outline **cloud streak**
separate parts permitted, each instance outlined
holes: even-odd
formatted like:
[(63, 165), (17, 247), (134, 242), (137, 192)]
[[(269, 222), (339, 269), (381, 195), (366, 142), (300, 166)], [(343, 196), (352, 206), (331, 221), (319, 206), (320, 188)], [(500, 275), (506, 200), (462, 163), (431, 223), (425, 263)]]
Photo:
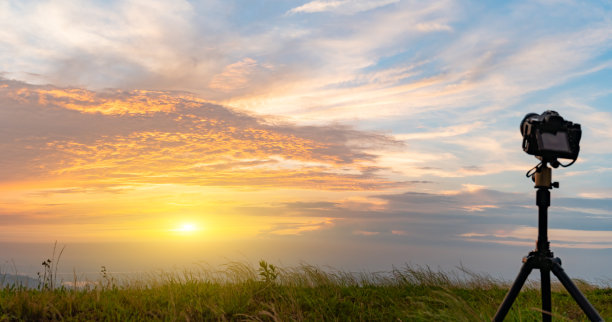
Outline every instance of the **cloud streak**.
[[(608, 231), (603, 231), (567, 229), (550, 229), (549, 234), (551, 243), (558, 248), (600, 249), (612, 249), (612, 232)], [(512, 245), (530, 246), (533, 245), (534, 236), (538, 236), (537, 227), (520, 227), (509, 231), (499, 231), (490, 234), (474, 233), (470, 233), (462, 234), (461, 237), (465, 237), (468, 241), (488, 243), (496, 243)]]
[(399, 0), (370, 0), (366, 1), (344, 0), (315, 0), (307, 3), (301, 6), (294, 8), (287, 12), (288, 14), (305, 13), (332, 12), (342, 14), (353, 14), (374, 9), (380, 7), (399, 2)]
[[(466, 186), (463, 190), (452, 193), (432, 193), (408, 192), (401, 194), (372, 196), (358, 201), (348, 200), (332, 202), (289, 203), (279, 204), (273, 207), (252, 208), (245, 211), (255, 214), (282, 212), (296, 218), (322, 218), (318, 222), (324, 220), (333, 224), (318, 227), (318, 229), (308, 229), (310, 223), (304, 223), (304, 230), (299, 230), (299, 225), (293, 227), (295, 233), (311, 238), (328, 238), (335, 236), (345, 238), (375, 238), (371, 242), (400, 243), (417, 243), (449, 245), (459, 243), (472, 243), (501, 244), (515, 246), (532, 246), (537, 236), (537, 227), (528, 225), (537, 222), (537, 209), (530, 194), (509, 193), (470, 186)], [(611, 249), (610, 228), (609, 199), (556, 198), (550, 212), (550, 238), (554, 248), (600, 249)], [(575, 218), (586, 218), (580, 226), (575, 225)], [(260, 232), (265, 235), (274, 234), (272, 230)], [(419, 185), (413, 185), (414, 189), (418, 189)]]

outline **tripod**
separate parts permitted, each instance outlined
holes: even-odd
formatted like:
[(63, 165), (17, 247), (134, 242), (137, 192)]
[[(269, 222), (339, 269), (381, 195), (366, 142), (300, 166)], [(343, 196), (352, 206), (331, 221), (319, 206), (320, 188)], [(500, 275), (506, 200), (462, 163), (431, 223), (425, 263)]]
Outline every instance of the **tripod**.
[(542, 321), (551, 321), (551, 303), (550, 272), (552, 271), (566, 289), (591, 321), (604, 321), (597, 311), (588, 301), (567, 275), (561, 266), (561, 259), (553, 257), (553, 253), (551, 251), (547, 233), (548, 215), (547, 210), (550, 205), (550, 189), (559, 187), (558, 182), (551, 183), (552, 171), (548, 166), (546, 160), (543, 160), (541, 164), (537, 166), (534, 174), (535, 188), (537, 188), (536, 201), (539, 215), (538, 220), (538, 237), (535, 250), (529, 253), (529, 255), (523, 258), (523, 265), (518, 275), (499, 308), (493, 320), (496, 321), (503, 321), (529, 275), (533, 269), (539, 269), (541, 278)]

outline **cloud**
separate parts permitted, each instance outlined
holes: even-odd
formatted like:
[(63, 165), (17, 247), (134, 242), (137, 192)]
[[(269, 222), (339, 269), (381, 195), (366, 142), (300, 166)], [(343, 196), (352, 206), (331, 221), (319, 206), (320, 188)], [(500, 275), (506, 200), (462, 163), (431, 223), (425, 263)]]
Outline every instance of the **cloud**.
[(430, 140), (436, 140), (441, 138), (452, 137), (460, 135), (469, 133), (475, 130), (484, 126), (483, 122), (478, 121), (459, 125), (455, 125), (449, 126), (442, 128), (436, 128), (425, 132), (421, 132), (400, 134), (394, 135), (397, 139), (413, 141), (414, 140), (421, 140), (425, 139)]
[(30, 176), (41, 179), (64, 178), (106, 186), (151, 183), (178, 183), (202, 185), (316, 188), (321, 189), (371, 189), (396, 185), (393, 181), (377, 175), (376, 156), (368, 151), (372, 146), (395, 146), (399, 143), (381, 134), (362, 132), (340, 125), (299, 127), (288, 123), (276, 124), (217, 105), (211, 104), (184, 93), (152, 91), (113, 91), (95, 92), (81, 89), (31, 85), (13, 81), (3, 81), (0, 91), (2, 126), (6, 133), (0, 142), (7, 153), (2, 162), (1, 177), (5, 180), (22, 176)]
[(326, 229), (333, 227), (335, 220), (331, 218), (327, 218), (323, 220), (308, 220), (304, 222), (300, 222), (282, 223), (275, 224), (270, 228), (262, 231), (261, 233), (267, 235), (301, 235), (304, 233)]
[(251, 58), (246, 58), (238, 62), (226, 66), (222, 73), (215, 75), (212, 79), (209, 85), (210, 88), (224, 92), (229, 92), (247, 87), (250, 83), (252, 74), (256, 71), (257, 68), (264, 68)]
[(308, 13), (328, 11), (337, 8), (342, 5), (346, 4), (349, 1), (313, 1), (292, 9), (288, 12), (289, 14), (303, 12)]
[[(314, 238), (354, 238), (359, 237), (376, 238), (377, 242), (393, 243), (411, 243), (445, 245), (461, 243), (478, 243), (501, 244), (520, 246), (532, 246), (537, 236), (537, 227), (527, 225), (537, 222), (538, 211), (531, 194), (501, 192), (467, 184), (463, 190), (450, 193), (433, 193), (411, 192), (381, 195), (370, 195), (368, 199), (362, 199), (363, 207), (354, 207), (351, 200), (287, 203), (243, 209), (252, 214), (281, 213), (288, 214), (293, 218), (308, 218), (313, 222), (330, 221), (335, 224), (299, 232), (305, 237)], [(592, 249), (612, 248), (609, 205), (611, 199), (555, 198), (550, 211), (550, 237), (554, 247)], [(377, 207), (367, 207), (368, 202)], [(312, 227), (309, 223), (303, 227)], [(261, 231), (265, 236), (268, 231)]]
[[(430, 4), (399, 3), (395, 9), (368, 13), (368, 24), (349, 24), (349, 18), (339, 16), (337, 22), (327, 22), (335, 32), (326, 32), (315, 27), (307, 28), (311, 32), (297, 43), (296, 58), (311, 65), (312, 71), (302, 71), (305, 76), (287, 91), (287, 87), (261, 95), (257, 93), (231, 98), (226, 102), (234, 106), (259, 108), (266, 113), (280, 114), (311, 122), (328, 119), (331, 115), (337, 120), (388, 120), (392, 118), (413, 119), (429, 122), (429, 115), (440, 115), (446, 121), (490, 120), (508, 116), (510, 109), (521, 109), (522, 101), (544, 89), (554, 88), (600, 71), (606, 60), (600, 56), (609, 49), (609, 22), (594, 13), (596, 8), (586, 5), (577, 5), (579, 10), (593, 16), (594, 22), (560, 29), (542, 26), (542, 19), (528, 20), (519, 15), (527, 11), (526, 18), (546, 10), (558, 10), (539, 3), (532, 6), (508, 5), (509, 15), (490, 12), (472, 18), (460, 4), (450, 1), (443, 3)], [(541, 30), (526, 38), (523, 34), (532, 29)], [(469, 28), (461, 28), (459, 23), (470, 19)], [(521, 21), (519, 30), (513, 26), (517, 19)], [(555, 19), (546, 21), (552, 25), (560, 23)], [(418, 48), (417, 52), (405, 48)], [(329, 72), (314, 73), (325, 69)], [(423, 32), (438, 31), (431, 34)]]
[[(187, 1), (176, 1), (172, 2), (131, 0), (117, 3), (92, 3), (85, 5), (76, 5), (69, 1), (57, 1), (38, 3), (15, 3), (5, 2), (0, 21), (0, 29), (5, 30), (6, 37), (2, 46), (21, 57), (12, 62), (3, 60), (0, 68), (11, 73), (11, 77), (15, 77), (59, 84), (86, 84), (96, 86), (114, 86), (131, 82), (126, 78), (137, 78), (145, 75), (174, 72), (193, 64), (193, 60), (180, 54), (191, 50), (194, 30), (192, 26), (193, 10)], [(39, 77), (28, 77), (26, 73), (37, 73)]]
[[(612, 249), (612, 231), (581, 230), (573, 229), (549, 229), (549, 238), (554, 247), (561, 248), (601, 249)], [(502, 230), (491, 233), (467, 233), (460, 235), (471, 241), (489, 243), (495, 243), (526, 246), (533, 245), (534, 238), (538, 235), (538, 231), (537, 227), (519, 227), (512, 230)]]
[(424, 32), (439, 31), (453, 31), (452, 27), (446, 24), (444, 24), (433, 22), (429, 22), (425, 23), (418, 23), (416, 26), (417, 30), (424, 31)]
[[(287, 114), (287, 106), (301, 106), (300, 101), (321, 94), (311, 91), (355, 76), (358, 70), (395, 51), (394, 46), (403, 46), (403, 41), (397, 42), (398, 38), (411, 37), (416, 29), (439, 29), (450, 21), (446, 16), (450, 10), (441, 5), (403, 4), (397, 11), (363, 12), (372, 15), (368, 26), (347, 21), (331, 22), (334, 27), (326, 29), (280, 16), (267, 17), (265, 21), (239, 19), (240, 11), (222, 2), (209, 2), (197, 5), (182, 1), (170, 3), (156, 1), (148, 2), (133, 1), (76, 6), (61, 2), (20, 5), (7, 3), (1, 14), (0, 25), (5, 40), (0, 46), (16, 55), (0, 63), (0, 69), (9, 77), (41, 84), (51, 83), (60, 86), (94, 89), (111, 88), (163, 90), (186, 90), (212, 101), (262, 113)], [(337, 8), (343, 12), (360, 11), (389, 4), (395, 1), (340, 1)], [(278, 98), (291, 100), (290, 104), (269, 105)], [(339, 36), (328, 30), (341, 30)]]
[[(139, 90), (116, 90), (94, 91), (80, 88), (37, 85), (3, 79), (0, 83), (0, 149), (4, 152), (0, 162), (0, 222), (4, 223), (3, 240), (39, 240), (50, 238), (65, 240), (149, 240), (151, 236), (164, 235), (176, 220), (203, 222), (202, 227), (217, 227), (206, 236), (227, 232), (251, 236), (260, 231), (275, 235), (292, 235), (330, 228), (336, 219), (312, 214), (329, 208), (335, 201), (310, 203), (307, 196), (322, 194), (346, 196), (354, 192), (380, 191), (405, 186), (404, 182), (386, 176), (377, 162), (377, 155), (371, 152), (404, 147), (401, 143), (384, 134), (364, 131), (338, 124), (301, 126), (271, 118), (251, 115), (205, 101), (185, 92)], [(278, 203), (282, 213), (269, 213), (252, 220), (249, 203)], [(352, 207), (368, 204), (373, 209), (380, 206), (361, 199), (350, 198)], [(236, 222), (244, 223), (248, 228), (236, 229)], [(307, 217), (299, 214), (311, 212)]]
[[(112, 88), (163, 90), (187, 90), (216, 103), (258, 113), (281, 115), (309, 124), (334, 121), (427, 117), (433, 113), (454, 112), (463, 120), (491, 115), (518, 102), (527, 95), (602, 70), (606, 64), (599, 57), (609, 49), (609, 24), (598, 5), (573, 3), (563, 7), (542, 3), (510, 4), (502, 11), (471, 8), (455, 1), (429, 2), (369, 1), (311, 1), (292, 9), (279, 9), (277, 13), (246, 19), (240, 14), (250, 9), (218, 1), (197, 4), (186, 2), (134, 1), (76, 6), (66, 2), (51, 2), (22, 5), (6, 2), (1, 11), (2, 49), (15, 54), (0, 62), (0, 68), (10, 77), (44, 83), (93, 89)], [(294, 13), (325, 12), (360, 14), (339, 14), (332, 20), (304, 20)], [(566, 21), (578, 11), (585, 18)], [(541, 12), (555, 12), (555, 16), (542, 18)]]
[(288, 14), (305, 13), (330, 12), (345, 14), (351, 14), (371, 10), (380, 7), (399, 2), (399, 0), (369, 0), (365, 1), (359, 0), (315, 0), (298, 7), (292, 9), (287, 12)]
[(375, 236), (380, 234), (379, 232), (371, 231), (357, 230), (352, 233), (356, 235), (367, 236)]
[[(368, 198), (363, 198), (356, 201), (352, 198), (330, 202), (287, 203), (255, 207), (244, 210), (250, 213), (263, 215), (267, 213), (285, 213), (297, 218), (301, 217), (334, 219), (335, 224), (327, 233), (341, 235), (345, 234), (352, 235), (358, 232), (373, 232), (381, 237), (406, 236), (412, 238), (441, 238), (446, 241), (456, 240), (460, 234), (469, 232), (477, 225), (490, 225), (496, 227), (513, 226), (531, 217), (533, 209), (529, 208), (533, 202), (528, 194), (515, 194), (483, 189), (467, 188), (465, 190), (451, 194), (412, 192), (382, 195), (370, 194)], [(438, 230), (435, 236), (427, 236), (427, 231), (432, 232)], [(419, 188), (418, 184), (414, 186), (415, 190)], [(362, 204), (357, 206), (357, 202)]]

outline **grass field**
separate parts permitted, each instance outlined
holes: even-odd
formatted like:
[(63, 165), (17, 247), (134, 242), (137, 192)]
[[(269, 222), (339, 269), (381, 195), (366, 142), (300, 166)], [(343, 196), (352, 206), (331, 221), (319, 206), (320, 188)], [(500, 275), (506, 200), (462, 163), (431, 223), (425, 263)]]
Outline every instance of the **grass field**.
[[(40, 283), (36, 289), (13, 286), (4, 287), (0, 292), (0, 321), (33, 320), (106, 320), (118, 321), (139, 320), (194, 321), (203, 320), (222, 320), (288, 321), (295, 320), (377, 321), (478, 321), (491, 319), (508, 289), (508, 284), (461, 269), (454, 272), (438, 272), (425, 267), (408, 266), (383, 273), (354, 273), (326, 270), (310, 265), (288, 268), (281, 268), (261, 261), (258, 268), (242, 263), (230, 263), (219, 271), (205, 268), (169, 273), (162, 272), (120, 280), (107, 273), (103, 267), (98, 281), (87, 283), (75, 280), (71, 285), (55, 279), (53, 262), (43, 263), (44, 272), (39, 275)], [(531, 321), (540, 319), (540, 294), (535, 284), (523, 289), (508, 316), (506, 321)], [(554, 320), (586, 320), (580, 309), (560, 285), (553, 285), (552, 299)], [(578, 285), (605, 320), (612, 320), (612, 289), (597, 287), (576, 280)]]

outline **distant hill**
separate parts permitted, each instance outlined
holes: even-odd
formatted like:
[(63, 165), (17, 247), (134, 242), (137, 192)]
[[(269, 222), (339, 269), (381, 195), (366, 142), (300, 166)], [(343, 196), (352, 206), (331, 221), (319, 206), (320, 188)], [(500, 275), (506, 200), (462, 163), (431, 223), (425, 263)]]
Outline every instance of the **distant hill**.
[(0, 274), (0, 287), (4, 288), (8, 286), (21, 286), (32, 289), (37, 288), (39, 282), (37, 279), (27, 276), (23, 275), (7, 274)]

